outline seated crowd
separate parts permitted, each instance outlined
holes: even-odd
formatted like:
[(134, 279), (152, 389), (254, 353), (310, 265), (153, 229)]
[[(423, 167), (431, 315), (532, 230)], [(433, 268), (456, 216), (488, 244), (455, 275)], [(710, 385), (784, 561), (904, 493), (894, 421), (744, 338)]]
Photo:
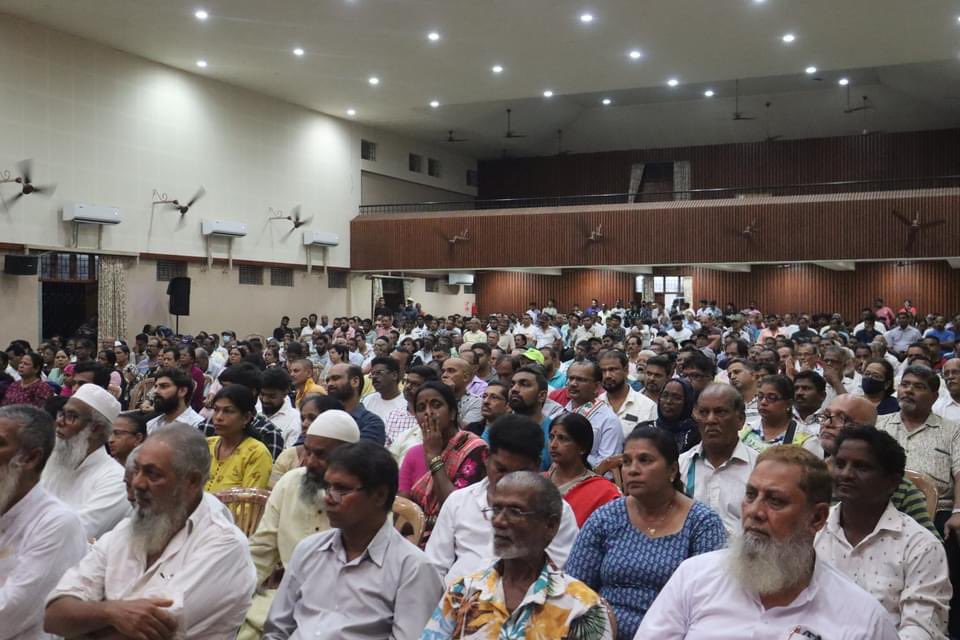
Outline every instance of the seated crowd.
[(552, 300), (515, 315), (433, 317), (412, 302), (395, 311), (378, 301), (375, 319), (304, 317), (295, 329), (285, 316), (270, 337), (239, 338), (231, 331), (180, 337), (164, 327), (148, 327), (132, 341), (53, 337), (38, 347), (14, 339), (0, 361), (0, 638), (276, 639), (672, 639), (809, 638), (943, 640), (960, 635), (960, 485), (960, 360), (955, 351), (960, 316), (919, 315), (909, 300), (896, 313), (878, 299), (851, 324), (838, 314), (764, 314), (754, 305), (678, 304), (667, 314), (654, 303), (599, 304), (561, 314)]

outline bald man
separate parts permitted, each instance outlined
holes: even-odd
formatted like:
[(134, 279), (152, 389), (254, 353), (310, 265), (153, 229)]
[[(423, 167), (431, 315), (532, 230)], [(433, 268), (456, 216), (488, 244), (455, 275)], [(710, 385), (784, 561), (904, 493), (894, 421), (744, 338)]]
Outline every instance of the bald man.
[[(876, 427), (877, 415), (875, 406), (863, 396), (851, 394), (843, 394), (835, 397), (821, 413), (819, 439), (825, 455), (830, 465), (829, 457), (835, 453), (835, 440), (843, 428), (856, 425)], [(909, 515), (920, 524), (939, 538), (940, 536), (927, 509), (925, 495), (905, 476), (890, 499), (893, 505), (900, 511)]]
[(458, 420), (462, 429), (468, 424), (483, 420), (481, 413), (482, 399), (468, 392), (468, 387), (473, 377), (473, 370), (472, 365), (462, 358), (449, 358), (443, 362), (441, 373), (441, 381), (453, 390), (458, 403)]

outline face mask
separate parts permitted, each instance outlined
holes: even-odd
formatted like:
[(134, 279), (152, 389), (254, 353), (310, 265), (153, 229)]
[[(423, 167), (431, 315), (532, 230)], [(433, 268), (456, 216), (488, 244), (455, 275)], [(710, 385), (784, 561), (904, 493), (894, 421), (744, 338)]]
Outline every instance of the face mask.
[(873, 379), (874, 378), (864, 377), (861, 384), (863, 390), (865, 394), (870, 395), (881, 393), (885, 387), (885, 382)]

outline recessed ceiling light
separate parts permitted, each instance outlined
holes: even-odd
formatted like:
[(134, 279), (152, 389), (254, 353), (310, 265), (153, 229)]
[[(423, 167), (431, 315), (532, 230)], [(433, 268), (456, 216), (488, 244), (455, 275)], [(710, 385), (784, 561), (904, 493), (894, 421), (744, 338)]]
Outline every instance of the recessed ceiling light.
[(553, 91), (548, 89), (543, 92), (543, 96), (546, 98), (550, 98), (554, 95)]
[(594, 16), (590, 13), (584, 13), (579, 16), (580, 23), (589, 24), (594, 20)]
[(209, 65), (208, 64), (206, 60), (201, 59), (196, 61), (196, 66), (200, 68), (205, 68)]
[(715, 94), (715, 92), (713, 90), (709, 89), (704, 92), (704, 96), (709, 98), (714, 96)]
[(818, 70), (816, 66), (809, 66), (805, 68), (805, 73), (809, 75), (815, 74)]
[(376, 76), (372, 76), (368, 79), (368, 83), (373, 86), (375, 86), (379, 85), (380, 81), (380, 79)]
[(842, 86), (847, 86), (849, 83), (849, 79), (845, 77), (838, 80), (838, 84)]
[(431, 31), (433, 32), (428, 33), (427, 38), (432, 42), (434, 42), (439, 41), (440, 37), (441, 37), (439, 33), (435, 31)]
[(782, 36), (782, 41), (785, 43), (792, 43), (795, 41), (796, 37), (793, 33), (787, 33)]
[(298, 48), (294, 48), (292, 52), (294, 55), (299, 57), (304, 55), (304, 49), (297, 47)]
[(762, 4), (765, 3), (766, 0), (754, 0), (754, 3), (758, 4)]
[(601, 102), (604, 106), (608, 106), (608, 105), (612, 104), (612, 100), (609, 98), (603, 98)]
[(195, 18), (201, 21), (206, 20), (209, 16), (207, 11), (203, 9), (199, 9), (195, 11)]
[(631, 50), (628, 55), (633, 60), (637, 60), (641, 58), (642, 56), (642, 52), (638, 50)]
[(432, 100), (428, 105), (432, 108), (437, 108), (440, 106), (440, 102), (437, 100)]
[(668, 86), (673, 87), (675, 87), (679, 85), (679, 80), (675, 78), (670, 78), (667, 82)]
[(351, 108), (349, 109), (347, 109), (346, 114), (351, 117), (356, 115), (356, 110)]
[(494, 74), (498, 74), (502, 73), (504, 69), (501, 65), (497, 64), (492, 67), (491, 70)]

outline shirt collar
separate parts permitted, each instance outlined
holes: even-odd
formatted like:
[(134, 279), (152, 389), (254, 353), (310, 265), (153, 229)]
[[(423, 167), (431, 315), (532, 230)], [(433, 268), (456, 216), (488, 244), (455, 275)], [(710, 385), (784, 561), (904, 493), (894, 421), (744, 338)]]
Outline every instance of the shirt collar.
[(38, 481), (19, 501), (4, 514), (0, 514), (0, 522), (6, 522), (11, 523), (16, 521), (19, 516), (24, 515), (29, 517), (36, 507), (46, 496), (46, 492)]
[[(385, 560), (390, 540), (390, 530), (393, 526), (389, 519), (385, 519), (383, 524), (362, 554), (349, 563), (358, 564), (367, 558), (378, 567), (382, 567)], [(337, 528), (334, 533), (322, 544), (317, 549), (321, 551), (333, 552), (337, 558), (346, 563), (346, 555), (342, 540), (342, 532)]]
[[(728, 460), (721, 465), (721, 468), (724, 467), (732, 461), (735, 460), (748, 464), (750, 463), (750, 455), (748, 447), (742, 441), (738, 440), (734, 450)], [(692, 453), (692, 462), (702, 458), (706, 464), (706, 459), (703, 453), (703, 447), (702, 442), (689, 449)]]
[[(546, 602), (547, 598), (560, 596), (565, 593), (566, 586), (563, 573), (556, 566), (548, 556), (538, 576), (529, 587), (517, 609), (532, 605), (543, 606)], [(503, 567), (502, 560), (498, 560), (487, 572), (484, 577), (479, 600), (491, 602), (498, 598), (502, 598), (502, 571)]]
[[(903, 530), (903, 521), (899, 516), (899, 512), (892, 502), (888, 502), (882, 514), (872, 532), (865, 537), (857, 546), (861, 545), (868, 541), (875, 536), (884, 531), (899, 533)], [(838, 503), (830, 509), (826, 524), (826, 528), (828, 532), (849, 545), (840, 522), (842, 503)]]

